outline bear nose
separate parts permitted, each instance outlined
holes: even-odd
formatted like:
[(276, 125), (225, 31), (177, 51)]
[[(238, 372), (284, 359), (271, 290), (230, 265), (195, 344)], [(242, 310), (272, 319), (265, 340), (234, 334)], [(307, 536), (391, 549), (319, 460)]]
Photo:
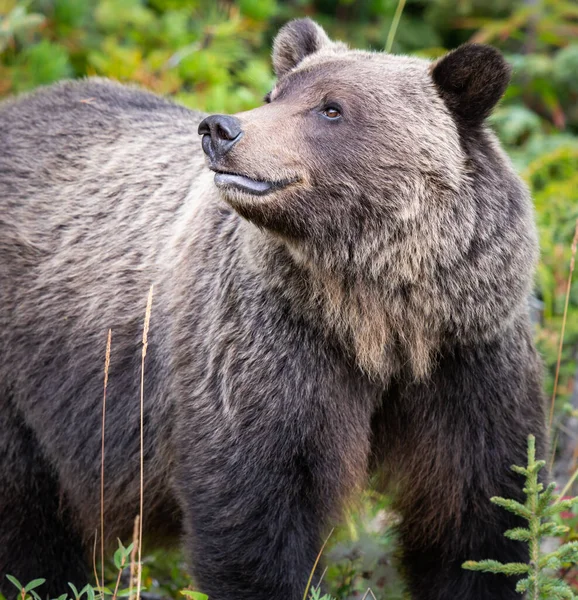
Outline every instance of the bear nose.
[(241, 123), (236, 117), (227, 115), (213, 115), (206, 118), (199, 124), (198, 133), (203, 136), (202, 141), (202, 147), (204, 152), (213, 160), (217, 160), (223, 157), (238, 142), (242, 135)]

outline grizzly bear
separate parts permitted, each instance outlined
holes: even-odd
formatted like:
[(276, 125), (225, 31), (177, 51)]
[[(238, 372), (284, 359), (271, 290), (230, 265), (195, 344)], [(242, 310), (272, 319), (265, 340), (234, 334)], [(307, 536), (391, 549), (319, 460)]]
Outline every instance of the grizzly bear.
[(182, 537), (197, 586), (213, 600), (300, 600), (328, 528), (372, 473), (380, 473), (398, 500), (401, 568), (413, 600), (516, 599), (515, 578), (463, 571), (465, 559), (527, 560), (525, 546), (502, 535), (519, 521), (489, 502), (490, 496), (521, 497), (521, 478), (508, 467), (524, 463), (527, 435), (535, 434), (543, 452), (545, 436), (540, 363), (533, 345), (527, 305), (537, 252), (530, 197), (485, 121), (508, 85), (510, 69), (496, 49), (467, 44), (436, 61), (347, 49), (308, 19), (287, 23), (274, 42), (273, 61), (277, 82), (263, 106), (234, 116), (200, 114), (143, 91), (99, 79), (62, 83), (2, 104), (0, 111), (0, 565), (3, 593), (14, 596), (4, 576), (48, 579), (41, 593), (52, 597), (87, 581), (99, 520), (104, 351), (109, 327), (112, 331), (105, 428), (104, 525), (107, 543), (130, 536), (139, 505), (140, 383), (143, 324), (149, 286), (154, 292), (144, 376), (144, 528), (147, 541)]

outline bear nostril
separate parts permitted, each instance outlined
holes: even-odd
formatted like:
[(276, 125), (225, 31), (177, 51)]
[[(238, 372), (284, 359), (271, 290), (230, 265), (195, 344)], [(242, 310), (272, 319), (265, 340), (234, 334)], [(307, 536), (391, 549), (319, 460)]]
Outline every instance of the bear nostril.
[(218, 138), (225, 140), (229, 140), (233, 139), (230, 132), (219, 124), (217, 124), (216, 127), (216, 134)]
[(206, 134), (204, 134), (202, 140), (202, 147), (203, 151), (206, 155), (210, 156), (212, 152), (211, 141), (210, 135)]
[(225, 115), (213, 115), (204, 119), (198, 126), (198, 133), (203, 136), (202, 145), (204, 152), (213, 159), (217, 159), (223, 156), (232, 148), (242, 135), (241, 123), (236, 117)]

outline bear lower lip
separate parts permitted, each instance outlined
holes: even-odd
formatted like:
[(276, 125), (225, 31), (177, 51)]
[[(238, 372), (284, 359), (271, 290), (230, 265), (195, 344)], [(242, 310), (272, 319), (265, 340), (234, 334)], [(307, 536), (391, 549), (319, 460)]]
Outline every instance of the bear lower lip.
[(273, 182), (255, 180), (245, 176), (241, 175), (226, 173), (216, 173), (214, 179), (216, 186), (223, 189), (230, 188), (234, 188), (256, 195), (264, 195), (279, 187)]

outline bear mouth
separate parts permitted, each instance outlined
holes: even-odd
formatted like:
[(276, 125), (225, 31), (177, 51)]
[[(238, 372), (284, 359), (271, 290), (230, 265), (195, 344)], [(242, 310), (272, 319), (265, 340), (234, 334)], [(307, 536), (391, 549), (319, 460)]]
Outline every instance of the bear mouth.
[(264, 196), (278, 190), (282, 189), (295, 182), (295, 179), (278, 181), (271, 181), (254, 179), (237, 173), (221, 171), (215, 171), (214, 181), (217, 188), (224, 190), (234, 189), (257, 196)]

